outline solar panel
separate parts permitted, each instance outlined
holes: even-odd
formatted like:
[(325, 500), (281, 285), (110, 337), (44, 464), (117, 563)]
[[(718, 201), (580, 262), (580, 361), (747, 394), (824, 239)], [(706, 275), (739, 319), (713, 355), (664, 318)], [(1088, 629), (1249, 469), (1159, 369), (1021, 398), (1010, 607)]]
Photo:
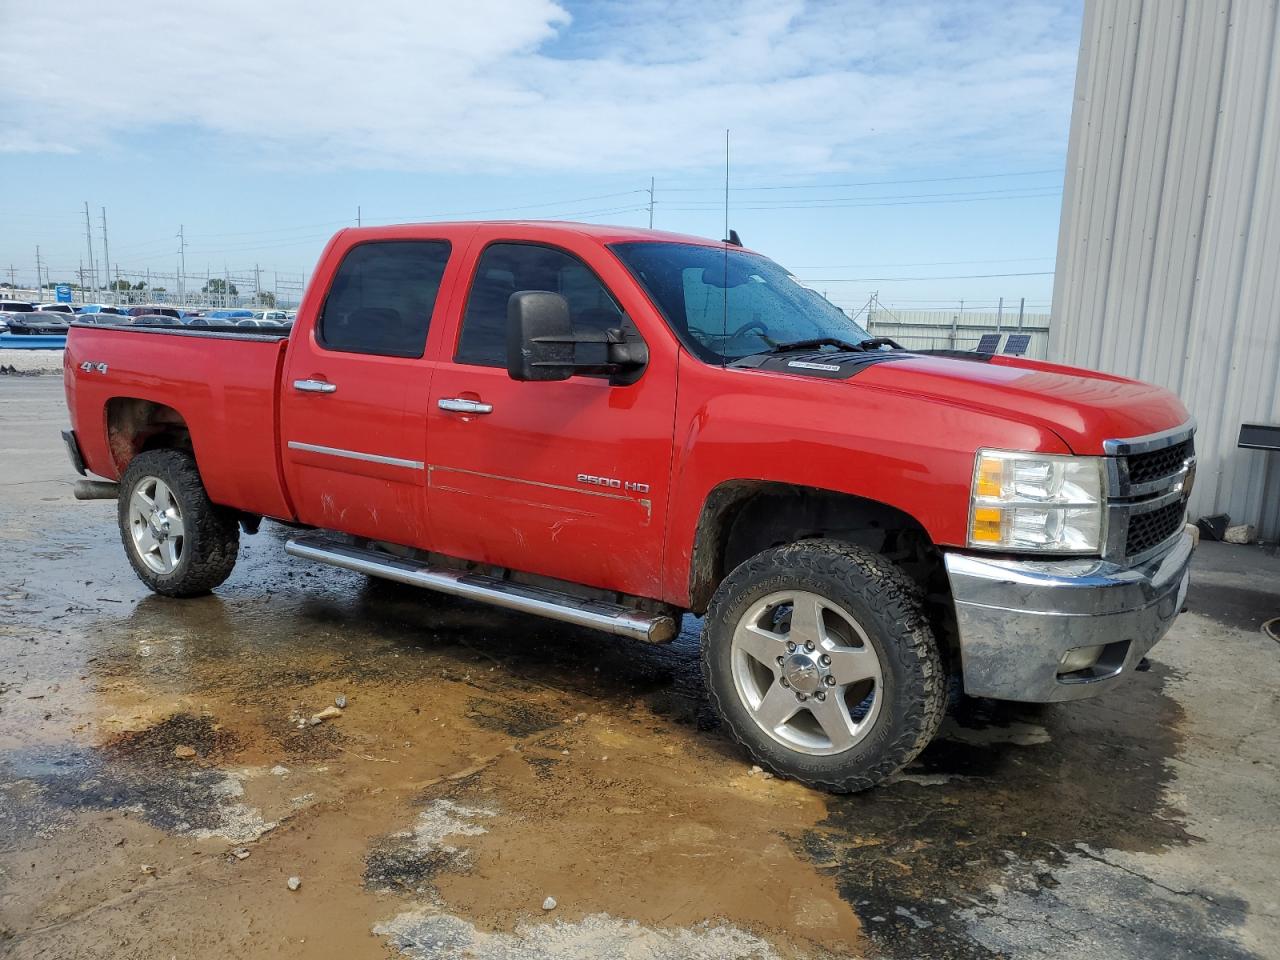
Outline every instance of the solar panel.
[(1031, 335), (1027, 334), (1011, 334), (1007, 339), (1004, 351), (1005, 355), (1021, 356), (1025, 355), (1029, 346)]
[(997, 352), (1001, 338), (1001, 334), (995, 333), (982, 335), (975, 349), (977, 353), (992, 354)]

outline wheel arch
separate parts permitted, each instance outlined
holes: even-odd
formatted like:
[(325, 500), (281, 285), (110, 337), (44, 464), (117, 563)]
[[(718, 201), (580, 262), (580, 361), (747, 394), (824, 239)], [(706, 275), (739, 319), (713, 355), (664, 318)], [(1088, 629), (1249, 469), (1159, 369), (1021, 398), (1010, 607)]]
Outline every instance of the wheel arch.
[[(703, 614), (720, 582), (740, 563), (763, 550), (804, 539), (831, 538), (855, 544), (885, 557), (896, 563), (932, 597), (937, 608), (936, 627), (943, 627), (949, 607), (949, 591), (940, 551), (921, 522), (901, 508), (877, 500), (818, 487), (771, 481), (738, 479), (722, 482), (707, 495), (696, 525), (688, 586), (690, 611)], [(951, 631), (942, 628), (940, 636)]]
[(157, 449), (176, 449), (195, 455), (189, 423), (182, 413), (170, 405), (137, 397), (117, 396), (108, 400), (104, 409), (104, 416), (109, 452), (118, 476), (122, 477), (130, 462), (142, 451)]

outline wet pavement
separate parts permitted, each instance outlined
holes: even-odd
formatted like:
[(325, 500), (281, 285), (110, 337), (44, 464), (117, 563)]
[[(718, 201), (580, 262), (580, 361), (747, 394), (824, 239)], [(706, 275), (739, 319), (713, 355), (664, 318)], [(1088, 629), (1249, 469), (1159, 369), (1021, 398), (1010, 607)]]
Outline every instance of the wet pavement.
[[(113, 503), (75, 503), (57, 431), (66, 425), (58, 379), (2, 377), (0, 389), (0, 955), (19, 957), (733, 958), (1280, 957), (1280, 724), (1280, 646), (1258, 628), (1280, 612), (1280, 560), (1253, 548), (1204, 545), (1187, 613), (1130, 685), (1089, 702), (1040, 708), (967, 701), (948, 721), (940, 738), (892, 785), (865, 795), (835, 798), (758, 774), (719, 731), (703, 700), (693, 619), (675, 644), (658, 649), (287, 559), (279, 526), (246, 539), (235, 574), (214, 596), (179, 602), (149, 595), (130, 571), (116, 532)], [(310, 721), (343, 696), (341, 716)]]

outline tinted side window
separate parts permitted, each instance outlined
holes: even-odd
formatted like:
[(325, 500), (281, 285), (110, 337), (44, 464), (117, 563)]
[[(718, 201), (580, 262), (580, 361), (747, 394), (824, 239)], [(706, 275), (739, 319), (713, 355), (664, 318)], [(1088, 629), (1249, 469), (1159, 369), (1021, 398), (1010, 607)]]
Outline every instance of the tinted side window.
[(319, 342), (328, 350), (407, 357), (423, 356), (428, 328), (451, 247), (447, 241), (381, 241), (359, 244), (350, 250), (339, 266), (317, 323)]
[(577, 258), (557, 249), (530, 244), (507, 243), (490, 245), (482, 254), (472, 283), (455, 358), (458, 363), (502, 367), (506, 364), (507, 301), (514, 292), (533, 290), (560, 293), (568, 302), (571, 319), (575, 327), (603, 330), (622, 327), (625, 315), (607, 290), (590, 269)]

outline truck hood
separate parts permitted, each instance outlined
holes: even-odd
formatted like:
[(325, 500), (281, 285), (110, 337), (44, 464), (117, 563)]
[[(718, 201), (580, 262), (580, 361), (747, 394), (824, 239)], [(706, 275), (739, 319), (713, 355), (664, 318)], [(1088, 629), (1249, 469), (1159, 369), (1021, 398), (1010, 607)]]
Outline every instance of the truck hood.
[(1181, 425), (1190, 416), (1176, 395), (1166, 389), (1133, 380), (1072, 367), (996, 356), (986, 360), (917, 355), (900, 360), (873, 364), (853, 378), (850, 384), (904, 393), (1007, 418), (1011, 417), (1052, 430), (1077, 454), (1101, 454), (1103, 440), (1143, 436)]

